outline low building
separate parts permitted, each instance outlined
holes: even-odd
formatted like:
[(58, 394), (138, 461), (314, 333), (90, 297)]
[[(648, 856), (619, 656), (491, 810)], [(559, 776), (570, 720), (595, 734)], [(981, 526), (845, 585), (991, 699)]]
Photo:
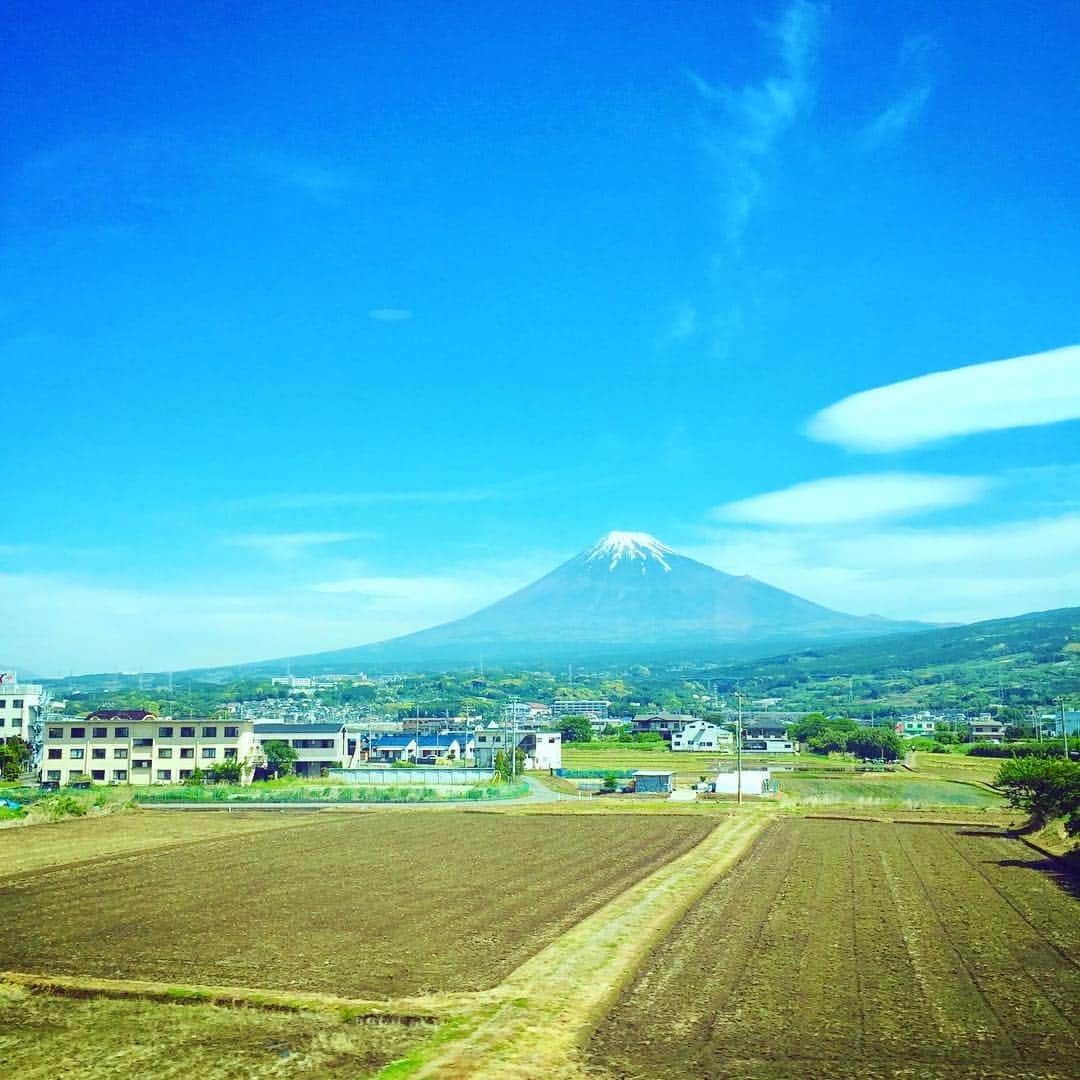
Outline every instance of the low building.
[(636, 770), (633, 775), (636, 793), (671, 793), (674, 789), (674, 772), (668, 771)]
[(734, 736), (726, 729), (709, 721), (701, 720), (694, 720), (679, 731), (673, 733), (671, 744), (672, 751), (700, 752), (720, 752), (732, 750), (734, 744)]
[(299, 777), (319, 777), (324, 769), (340, 768), (347, 764), (350, 757), (347, 746), (346, 727), (344, 723), (259, 723), (254, 725), (254, 735), (259, 750), (271, 741), (285, 742), (296, 752), (295, 772)]
[(785, 738), (745, 738), (743, 742), (743, 753), (796, 754), (797, 749), (792, 741)]
[(371, 758), (376, 761), (392, 763), (397, 762), (415, 762), (417, 755), (418, 749), (416, 736), (404, 733), (382, 735), (374, 744), (371, 754)]
[[(83, 717), (53, 717), (46, 723), (40, 772), (41, 781), (62, 784), (88, 779), (96, 783), (167, 784), (188, 780), (197, 769), (207, 773), (217, 763), (233, 760), (252, 764), (257, 752), (251, 721), (192, 719), (179, 723), (168, 717), (160, 717), (144, 710), (100, 710)], [(242, 772), (243, 783), (251, 780), (252, 770), (246, 767)]]
[(632, 729), (635, 734), (654, 733), (659, 734), (667, 741), (672, 741), (675, 734), (682, 732), (690, 724), (695, 722), (696, 718), (688, 714), (673, 713), (665, 711), (652, 712), (637, 714), (633, 720)]
[(895, 729), (897, 734), (904, 738), (933, 737), (936, 729), (936, 721), (927, 714), (913, 714), (904, 717), (896, 724)]
[(526, 754), (526, 770), (554, 770), (562, 767), (561, 752), (561, 733), (557, 731), (535, 731), (526, 733), (519, 741), (519, 746)]
[(557, 731), (539, 731), (517, 732), (510, 728), (483, 728), (476, 732), (474, 759), (475, 765), (482, 768), (493, 768), (499, 753), (509, 754), (511, 747), (515, 745), (525, 753), (525, 770), (535, 770), (561, 768), (561, 734)]
[(1001, 744), (1004, 740), (1006, 724), (1002, 721), (991, 718), (987, 713), (969, 721), (969, 736), (972, 741), (981, 741)]
[(459, 761), (462, 757), (461, 745), (455, 737), (447, 733), (423, 734), (416, 737), (416, 762), (423, 764), (433, 764), (439, 761)]

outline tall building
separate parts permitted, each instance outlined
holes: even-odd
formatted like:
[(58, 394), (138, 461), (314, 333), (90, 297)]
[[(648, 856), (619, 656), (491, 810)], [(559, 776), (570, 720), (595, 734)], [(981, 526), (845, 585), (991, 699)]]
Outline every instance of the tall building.
[(40, 750), (41, 736), (40, 728), (43, 712), (48, 700), (48, 694), (40, 684), (19, 683), (14, 672), (0, 672), (0, 743), (14, 736), (20, 737)]
[(552, 716), (556, 719), (565, 716), (584, 716), (594, 719), (607, 720), (610, 702), (606, 700), (576, 700), (556, 699), (552, 706)]

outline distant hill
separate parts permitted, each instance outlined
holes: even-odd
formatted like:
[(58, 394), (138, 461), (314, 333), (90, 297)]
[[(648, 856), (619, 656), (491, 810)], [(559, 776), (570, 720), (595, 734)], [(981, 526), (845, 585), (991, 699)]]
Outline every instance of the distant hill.
[(1072, 607), (842, 644), (817, 644), (800, 650), (723, 667), (723, 679), (733, 684), (753, 680), (757, 689), (768, 688), (790, 699), (801, 687), (831, 679), (865, 679), (861, 693), (872, 687), (874, 697), (897, 704), (904, 698), (912, 704), (931, 702), (936, 692), (953, 700), (966, 693), (975, 700), (981, 695), (1005, 703), (1046, 702), (1059, 695), (1080, 694), (1080, 607)]
[(465, 618), (383, 642), (326, 652), (278, 659), (230, 669), (245, 674), (283, 671), (287, 663), (294, 674), (468, 666), (482, 662), (535, 667), (573, 662), (652, 662), (668, 660), (728, 660), (771, 653), (817, 641), (834, 641), (923, 629), (926, 624), (891, 621), (874, 616), (856, 616), (832, 610), (747, 576), (733, 576), (679, 554), (646, 533), (611, 532), (591, 547), (525, 588)]

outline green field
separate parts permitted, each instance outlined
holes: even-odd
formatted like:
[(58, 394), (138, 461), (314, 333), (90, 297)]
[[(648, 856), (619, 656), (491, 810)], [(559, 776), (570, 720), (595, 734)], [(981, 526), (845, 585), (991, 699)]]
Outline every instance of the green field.
[(802, 806), (872, 807), (886, 809), (962, 808), (966, 809), (1005, 808), (1005, 801), (993, 792), (973, 784), (921, 777), (904, 772), (898, 773), (828, 777), (804, 777), (792, 774), (778, 774), (778, 787), (781, 794), (794, 798)]
[[(647, 750), (615, 746), (599, 747), (579, 747), (572, 744), (565, 744), (562, 751), (563, 766), (568, 769), (658, 769), (675, 771), (678, 783), (689, 784), (697, 781), (701, 775), (716, 772), (721, 764), (727, 768), (733, 767), (736, 759), (734, 754), (724, 755), (688, 752), (674, 753), (664, 746), (655, 750)], [(743, 755), (744, 768), (760, 764), (836, 765), (825, 756), (805, 753), (796, 755)]]

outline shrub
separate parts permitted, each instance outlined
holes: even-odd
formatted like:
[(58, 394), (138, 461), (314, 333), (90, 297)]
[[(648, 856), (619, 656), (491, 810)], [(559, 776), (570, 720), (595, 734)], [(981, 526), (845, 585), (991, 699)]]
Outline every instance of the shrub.
[(1004, 790), (1010, 805), (1029, 812), (1036, 823), (1044, 823), (1051, 819), (1064, 816), (1071, 822), (1080, 810), (1080, 765), (1069, 761), (1030, 756), (1025, 758), (1016, 758), (1003, 762), (995, 779), (995, 784)]

